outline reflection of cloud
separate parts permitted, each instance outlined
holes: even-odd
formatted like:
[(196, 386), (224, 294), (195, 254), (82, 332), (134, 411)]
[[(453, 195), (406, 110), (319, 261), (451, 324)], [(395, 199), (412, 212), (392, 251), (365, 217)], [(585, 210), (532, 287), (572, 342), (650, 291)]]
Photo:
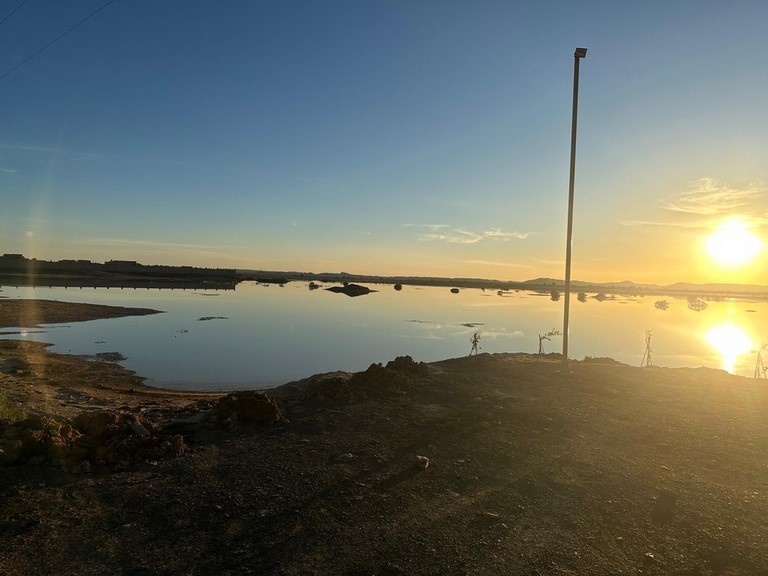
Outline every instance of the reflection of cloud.
[(481, 232), (477, 232), (444, 224), (404, 224), (403, 227), (422, 228), (427, 230), (417, 236), (419, 240), (426, 241), (440, 241), (449, 243), (466, 244), (475, 244), (484, 240), (507, 241), (514, 239), (523, 240), (528, 238), (532, 233), (528, 232), (507, 231), (500, 228), (492, 228)]

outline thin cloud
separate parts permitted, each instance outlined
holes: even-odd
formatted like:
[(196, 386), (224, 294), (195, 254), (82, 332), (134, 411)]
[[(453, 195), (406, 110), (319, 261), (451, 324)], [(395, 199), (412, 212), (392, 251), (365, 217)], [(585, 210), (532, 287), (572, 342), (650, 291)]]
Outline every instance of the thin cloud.
[(526, 239), (532, 234), (529, 232), (505, 231), (500, 228), (492, 228), (489, 230), (487, 230), (483, 233), (484, 237), (505, 240), (507, 241), (511, 239)]
[(736, 187), (709, 177), (704, 177), (691, 182), (687, 190), (678, 194), (673, 200), (660, 200), (659, 207), (667, 217), (659, 220), (624, 220), (617, 222), (624, 226), (670, 227), (690, 230), (709, 228), (721, 221), (726, 217), (737, 217), (749, 225), (764, 226), (768, 224), (768, 213), (763, 208), (768, 200), (768, 188), (757, 184), (752, 184), (741, 187)]
[(0, 172), (11, 174), (19, 173), (18, 172), (18, 170), (1, 167), (0, 168)]
[(528, 238), (532, 234), (528, 232), (507, 231), (500, 228), (493, 228), (480, 232), (476, 232), (466, 229), (443, 224), (404, 224), (403, 227), (422, 228), (428, 230), (416, 236), (420, 241), (440, 241), (448, 243), (461, 244), (476, 244), (484, 240), (495, 241), (509, 241), (513, 239), (523, 240)]
[(673, 212), (703, 216), (715, 216), (745, 211), (749, 213), (755, 204), (764, 205), (761, 201), (766, 195), (766, 188), (755, 185), (750, 185), (740, 188), (733, 187), (709, 177), (705, 177), (691, 183), (689, 190), (678, 195), (677, 199), (670, 202), (662, 201), (661, 205), (664, 210)]
[(0, 144), (0, 148), (4, 149), (25, 151), (42, 152), (50, 153), (51, 152), (58, 152), (60, 148), (56, 147), (40, 146), (33, 145), (9, 144), (4, 143)]
[(507, 262), (487, 260), (462, 260), (458, 262), (463, 264), (493, 266), (499, 267), (516, 268), (531, 269), (534, 267), (527, 264), (523, 264), (511, 262)]
[(684, 222), (662, 221), (632, 220), (619, 221), (620, 225), (631, 227), (634, 226), (646, 226), (669, 227), (691, 229), (704, 228), (709, 226), (709, 220), (706, 222)]
[(407, 223), (402, 225), (403, 227), (424, 228), (435, 231), (446, 228), (451, 228), (451, 226), (447, 224), (421, 224)]
[(236, 246), (216, 246), (215, 248), (208, 245), (177, 243), (147, 240), (142, 240), (126, 238), (96, 237), (91, 237), (82, 239), (82, 243), (88, 245), (124, 247), (139, 247), (150, 248), (158, 250), (178, 249), (189, 250), (200, 250), (211, 251), (213, 254), (216, 250), (240, 248)]

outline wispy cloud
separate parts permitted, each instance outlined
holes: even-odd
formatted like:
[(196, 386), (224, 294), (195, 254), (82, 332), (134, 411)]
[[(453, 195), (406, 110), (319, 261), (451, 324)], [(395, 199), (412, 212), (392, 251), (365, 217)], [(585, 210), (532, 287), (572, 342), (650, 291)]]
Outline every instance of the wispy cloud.
[(504, 240), (517, 239), (526, 239), (532, 234), (529, 232), (505, 231), (500, 228), (493, 228), (489, 230), (486, 230), (483, 234), (484, 237)]
[(483, 231), (476, 232), (465, 228), (442, 224), (404, 224), (403, 227), (410, 227), (424, 230), (417, 234), (417, 238), (422, 241), (439, 241), (456, 244), (476, 244), (484, 240), (497, 241), (523, 240), (528, 238), (532, 234), (528, 232), (507, 231), (500, 228), (493, 228)]
[(6, 173), (13, 174), (18, 172), (18, 170), (1, 167), (0, 168), (0, 172)]
[(755, 207), (755, 203), (765, 204), (760, 202), (766, 194), (765, 187), (754, 185), (736, 188), (706, 176), (691, 183), (688, 190), (679, 194), (673, 202), (662, 201), (661, 205), (663, 209), (673, 212), (707, 216), (713, 216), (743, 211), (749, 212)]
[(659, 220), (628, 220), (618, 221), (621, 225), (632, 226), (668, 227), (690, 229), (708, 228), (728, 216), (736, 216), (748, 224), (760, 226), (768, 225), (768, 212), (764, 209), (768, 201), (768, 188), (759, 184), (750, 184), (737, 187), (710, 177), (704, 177), (691, 182), (687, 190), (678, 194), (671, 200), (660, 200), (659, 207), (666, 217)]
[(692, 229), (702, 228), (709, 226), (709, 220), (705, 221), (688, 222), (674, 221), (660, 221), (638, 220), (624, 220), (618, 222), (622, 225), (631, 227), (632, 226), (646, 226), (669, 227)]
[(451, 228), (451, 226), (447, 224), (421, 224), (407, 223), (402, 225), (403, 227), (418, 228), (424, 228), (433, 231), (435, 231), (446, 228)]
[(96, 161), (108, 159), (116, 156), (100, 151), (87, 151), (67, 150), (57, 146), (0, 143), (0, 149), (27, 152), (43, 153), (47, 154), (54, 153), (63, 153), (67, 155), (72, 155), (75, 159), (83, 161)]
[(4, 149), (25, 151), (42, 152), (50, 153), (59, 151), (58, 147), (41, 146), (35, 145), (11, 144), (3, 143), (0, 144), (0, 148)]
[(463, 264), (491, 266), (513, 268), (532, 269), (533, 266), (526, 264), (502, 261), (483, 260), (476, 260), (460, 260), (459, 262)]
[(81, 244), (103, 246), (147, 248), (157, 250), (180, 250), (207, 251), (212, 253), (216, 253), (222, 250), (240, 248), (236, 246), (213, 246), (198, 244), (190, 244), (125, 238), (107, 237), (88, 237), (81, 240)]

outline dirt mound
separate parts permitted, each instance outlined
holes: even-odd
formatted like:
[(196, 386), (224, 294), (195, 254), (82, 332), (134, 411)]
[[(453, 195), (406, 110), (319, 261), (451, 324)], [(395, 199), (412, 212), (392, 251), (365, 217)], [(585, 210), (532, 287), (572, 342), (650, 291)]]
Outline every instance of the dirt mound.
[(151, 424), (133, 415), (104, 411), (83, 413), (72, 419), (57, 419), (41, 416), (32, 417), (16, 422), (0, 421), (0, 465), (47, 462), (75, 467), (89, 461), (112, 464), (125, 464), (176, 457), (188, 452), (188, 448), (181, 435), (165, 435), (155, 430)]
[(243, 391), (230, 394), (218, 400), (209, 413), (207, 419), (215, 423), (231, 427), (239, 425), (267, 425), (285, 421), (285, 415), (283, 410), (275, 400), (262, 391)]
[(337, 374), (321, 375), (310, 380), (305, 386), (302, 392), (302, 400), (310, 400), (324, 398), (349, 401), (356, 401), (364, 399), (369, 396), (384, 393), (399, 393), (404, 391), (413, 379), (422, 378), (429, 376), (429, 370), (426, 364), (422, 362), (417, 363), (409, 356), (402, 356), (394, 359), (384, 366), (380, 363), (371, 364), (367, 370), (353, 374)]

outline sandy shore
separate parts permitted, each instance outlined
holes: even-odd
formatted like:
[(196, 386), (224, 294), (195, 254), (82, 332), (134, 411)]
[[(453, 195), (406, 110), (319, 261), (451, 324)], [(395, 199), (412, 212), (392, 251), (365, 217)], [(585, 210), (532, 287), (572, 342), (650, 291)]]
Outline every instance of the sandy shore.
[[(421, 365), (404, 360), (354, 375), (342, 373), (294, 383), (272, 391), (285, 415), (259, 424), (231, 417), (216, 418), (220, 395), (168, 392), (144, 387), (137, 376), (119, 366), (48, 353), (42, 344), (0, 342), (0, 367), (15, 359), (13, 373), (0, 373), (7, 405), (59, 422), (56, 435), (87, 413), (112, 413), (115, 435), (122, 424), (135, 436), (115, 436), (84, 464), (74, 449), (94, 436), (68, 431), (72, 446), (36, 453), (24, 462), (0, 467), (0, 574), (253, 574), (266, 575), (587, 574), (766, 575), (768, 569), (768, 383), (708, 369), (635, 368), (613, 362), (573, 362), (572, 374), (561, 375), (557, 355), (488, 354)], [(124, 447), (152, 444), (152, 457), (112, 458), (117, 437)], [(1, 424), (7, 440), (12, 424)]]
[(75, 322), (118, 317), (147, 315), (160, 313), (160, 311), (150, 309), (75, 303), (47, 300), (23, 299), (1, 299), (0, 304), (0, 328), (15, 327), (35, 328), (41, 324)]

